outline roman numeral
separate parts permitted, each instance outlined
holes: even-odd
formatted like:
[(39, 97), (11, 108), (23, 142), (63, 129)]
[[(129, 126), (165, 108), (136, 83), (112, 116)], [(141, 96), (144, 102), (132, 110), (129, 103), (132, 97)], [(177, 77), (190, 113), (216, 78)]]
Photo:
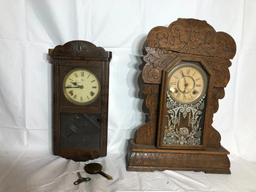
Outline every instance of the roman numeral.
[(91, 91), (90, 94), (92, 96), (96, 95), (95, 94), (95, 93)]
[(71, 96), (74, 94), (72, 90), (68, 92)]

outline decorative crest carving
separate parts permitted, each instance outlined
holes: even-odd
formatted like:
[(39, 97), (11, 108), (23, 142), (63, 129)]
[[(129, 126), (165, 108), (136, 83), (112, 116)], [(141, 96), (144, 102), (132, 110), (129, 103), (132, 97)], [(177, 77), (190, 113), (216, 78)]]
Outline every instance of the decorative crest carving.
[(101, 47), (97, 47), (93, 44), (87, 41), (75, 40), (77, 41), (70, 41), (68, 42), (63, 45), (59, 45), (54, 48), (49, 50), (49, 53), (52, 58), (59, 58), (63, 59), (76, 58), (85, 58), (83, 59), (90, 58), (111, 58), (111, 53), (106, 51)]
[(236, 46), (233, 38), (226, 33), (222, 32), (216, 32), (213, 27), (209, 25), (206, 21), (201, 21), (194, 19), (179, 19), (172, 23), (167, 27), (163, 27), (161, 26), (153, 28), (149, 33), (146, 44), (148, 47), (155, 48), (159, 48), (163, 49), (187, 54), (202, 55), (207, 56), (220, 57), (230, 59), (234, 57), (236, 50)]

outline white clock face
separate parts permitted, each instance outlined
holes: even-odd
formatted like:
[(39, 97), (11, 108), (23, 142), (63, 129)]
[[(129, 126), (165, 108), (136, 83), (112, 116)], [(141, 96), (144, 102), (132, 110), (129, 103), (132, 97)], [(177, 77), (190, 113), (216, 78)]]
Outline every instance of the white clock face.
[(187, 64), (182, 64), (176, 67), (171, 71), (169, 72), (168, 77), (168, 86), (169, 92), (172, 98), (176, 101), (182, 103), (192, 103), (198, 100), (205, 93), (207, 84), (207, 79), (206, 74), (202, 68), (195, 64), (189, 63), (185, 63)]
[(64, 78), (63, 87), (63, 91), (65, 96), (67, 100), (74, 104), (81, 105), (86, 105), (91, 103), (96, 99), (100, 92), (100, 84), (96, 76), (91, 72), (85, 69), (77, 68), (78, 69), (74, 69), (68, 73), (67, 74)]

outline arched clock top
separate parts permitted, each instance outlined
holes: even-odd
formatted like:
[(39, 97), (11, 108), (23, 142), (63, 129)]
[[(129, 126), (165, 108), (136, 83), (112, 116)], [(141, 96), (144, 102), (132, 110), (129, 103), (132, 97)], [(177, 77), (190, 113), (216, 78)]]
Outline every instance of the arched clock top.
[(111, 58), (111, 52), (105, 51), (104, 48), (100, 47), (98, 47), (92, 43), (87, 41), (77, 40), (73, 41), (70, 41), (66, 43), (63, 45), (59, 45), (57, 46), (53, 49), (49, 49), (49, 55), (54, 59), (71, 59), (69, 58), (76, 59), (83, 59), (90, 60), (92, 57), (94, 61), (95, 59), (106, 60), (110, 60)]
[(176, 52), (187, 54), (201, 55), (205, 56), (218, 57), (229, 59), (233, 58), (236, 52), (236, 46), (235, 42), (231, 36), (224, 32), (216, 32), (214, 28), (205, 21), (202, 21), (194, 19), (179, 19), (172, 23), (167, 27), (159, 26), (152, 29), (149, 33), (146, 40), (146, 46), (153, 48), (158, 48)]

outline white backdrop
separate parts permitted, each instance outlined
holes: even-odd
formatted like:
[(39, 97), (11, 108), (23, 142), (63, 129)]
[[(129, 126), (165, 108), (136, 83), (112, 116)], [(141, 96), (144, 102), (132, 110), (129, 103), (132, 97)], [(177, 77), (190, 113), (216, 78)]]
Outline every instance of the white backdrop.
[[(121, 158), (123, 163), (123, 156), (126, 152), (126, 141), (143, 121), (145, 117), (141, 111), (141, 101), (138, 97), (137, 72), (140, 61), (142, 43), (150, 29), (158, 25), (165, 26), (179, 18), (194, 18), (205, 20), (218, 31), (224, 31), (230, 34), (235, 40), (237, 44), (237, 53), (232, 62), (230, 82), (225, 90), (226, 95), (220, 102), (219, 110), (214, 117), (214, 126), (222, 135), (221, 144), (233, 154), (235, 159), (245, 159), (237, 167), (245, 162), (256, 162), (256, 129), (255, 125), (256, 103), (255, 72), (256, 46), (256, 0), (250, 0), (158, 0), (132, 0), (126, 1), (110, 0), (106, 1), (90, 0), (0, 0), (0, 156), (0, 170), (3, 174), (0, 178), (0, 183), (3, 187), (3, 191), (15, 191), (15, 185), (7, 182), (10, 177), (18, 173), (12, 171), (20, 165), (24, 166), (32, 153), (41, 155), (32, 157), (42, 161), (33, 169), (29, 163), (32, 172), (54, 160), (63, 162), (65, 166), (68, 161), (51, 155), (51, 66), (47, 60), (47, 50), (71, 40), (86, 40), (113, 52), (113, 56), (110, 66), (109, 130), (108, 135), (108, 158), (101, 160), (104, 162), (114, 154)], [(62, 184), (63, 188), (39, 189), (44, 183), (37, 183), (39, 176), (37, 180), (27, 180), (26, 186), (22, 181), (15, 183), (24, 191), (77, 191), (74, 189), (67, 190), (67, 186)], [(127, 190), (147, 190), (148, 188), (140, 184), (139, 187), (132, 181), (133, 188), (123, 188)], [(122, 189), (114, 186), (125, 186), (129, 181), (124, 182), (120, 185), (111, 185), (110, 189), (114, 191)], [(71, 171), (79, 170), (79, 163), (72, 162)], [(250, 186), (254, 174), (243, 186)], [(29, 182), (36, 183), (38, 188), (32, 186)], [(247, 189), (256, 189), (255, 184)], [(26, 176), (32, 175), (27, 169)], [(256, 172), (256, 165), (252, 163), (253, 168)], [(125, 169), (123, 164), (121, 169), (126, 173)], [(246, 172), (252, 168), (245, 168)], [(175, 175), (176, 172), (167, 172)], [(44, 179), (48, 175), (44, 173)], [(97, 191), (93, 187), (91, 191)]]

